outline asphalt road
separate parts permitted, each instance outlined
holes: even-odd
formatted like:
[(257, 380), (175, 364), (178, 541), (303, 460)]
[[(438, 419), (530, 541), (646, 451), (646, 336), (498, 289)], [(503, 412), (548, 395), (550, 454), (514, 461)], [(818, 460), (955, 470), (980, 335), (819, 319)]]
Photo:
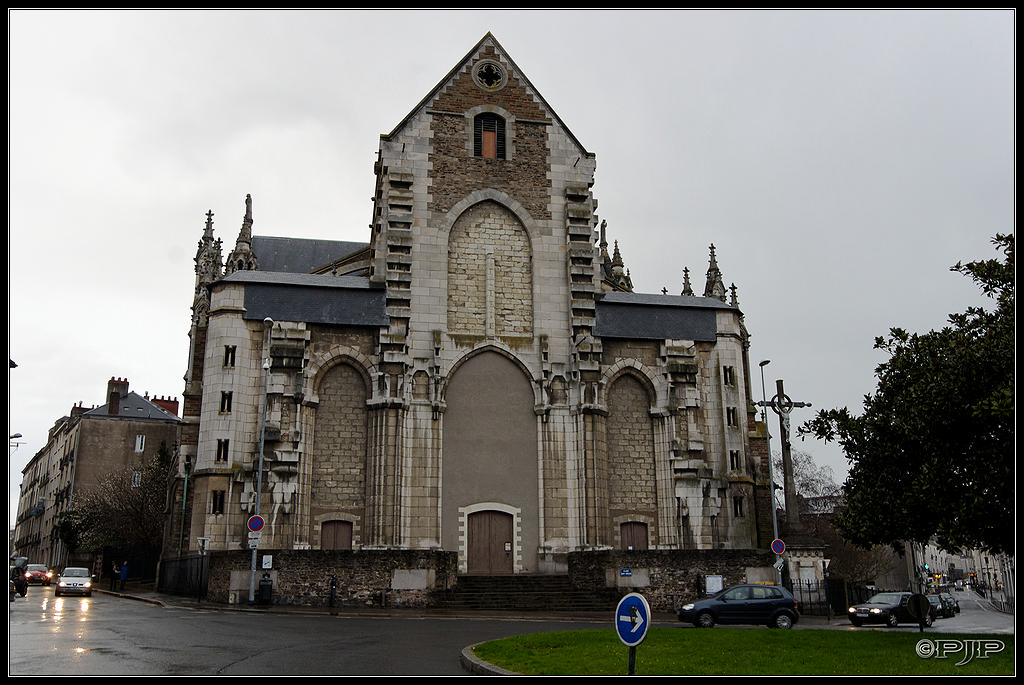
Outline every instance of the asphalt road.
[(460, 664), (460, 653), (465, 646), (516, 634), (601, 627), (610, 629), (612, 623), (538, 620), (499, 620), (483, 617), (386, 617), (289, 613), (246, 612), (158, 605), (95, 592), (91, 598), (70, 597), (54, 598), (52, 589), (32, 587), (27, 597), (9, 605), (9, 676), (252, 675), (468, 675)]
[[(452, 616), (412, 612), (366, 615), (297, 610), (241, 611), (142, 593), (132, 597), (98, 593), (89, 598), (70, 597), (54, 598), (52, 588), (31, 587), (28, 596), (9, 605), (9, 676), (253, 675), (467, 675), (459, 656), (468, 645), (517, 634), (565, 630), (598, 629), (612, 630), (612, 617), (560, 617), (466, 615)], [(1013, 634), (1013, 616), (996, 612), (972, 593), (957, 593), (963, 610), (956, 618), (940, 619), (927, 633), (982, 633)], [(805, 616), (796, 629), (893, 630), (879, 627), (854, 628), (843, 615), (830, 620)], [(661, 614), (654, 623), (698, 630)], [(905, 625), (895, 630), (918, 631), (917, 626)]]

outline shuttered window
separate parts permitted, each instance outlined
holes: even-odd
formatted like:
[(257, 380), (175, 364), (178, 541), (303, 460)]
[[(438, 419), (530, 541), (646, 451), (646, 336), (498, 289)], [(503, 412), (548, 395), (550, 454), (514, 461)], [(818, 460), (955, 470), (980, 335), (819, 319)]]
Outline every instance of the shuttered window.
[(494, 159), (505, 159), (506, 152), (505, 139), (506, 141), (505, 119), (491, 113), (477, 115), (474, 122), (474, 155), (481, 158)]

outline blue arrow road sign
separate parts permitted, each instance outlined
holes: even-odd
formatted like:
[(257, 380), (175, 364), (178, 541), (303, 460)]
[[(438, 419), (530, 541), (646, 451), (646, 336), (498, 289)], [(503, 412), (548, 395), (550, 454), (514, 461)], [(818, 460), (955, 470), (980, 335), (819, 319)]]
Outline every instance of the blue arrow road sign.
[(615, 627), (619, 638), (627, 647), (634, 647), (638, 645), (645, 639), (650, 623), (651, 612), (648, 603), (644, 597), (636, 593), (630, 593), (621, 599), (615, 612)]

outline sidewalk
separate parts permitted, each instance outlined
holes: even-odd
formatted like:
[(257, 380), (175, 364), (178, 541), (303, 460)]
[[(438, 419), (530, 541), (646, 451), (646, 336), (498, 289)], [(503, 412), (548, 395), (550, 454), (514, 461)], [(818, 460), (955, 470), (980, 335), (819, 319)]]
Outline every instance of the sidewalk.
[[(478, 610), (431, 608), (356, 607), (351, 606), (331, 607), (270, 604), (227, 604), (204, 601), (192, 597), (160, 593), (145, 587), (135, 587), (130, 583), (124, 591), (112, 591), (97, 587), (93, 591), (101, 594), (163, 606), (221, 611), (317, 615), (325, 615), (409, 618), (492, 618), (497, 620), (566, 621), (612, 622), (614, 611), (596, 612), (591, 611), (569, 612)], [(845, 617), (801, 616), (798, 626), (822, 628), (848, 626)], [(681, 625), (675, 614), (666, 612), (654, 612), (652, 618), (655, 625)]]

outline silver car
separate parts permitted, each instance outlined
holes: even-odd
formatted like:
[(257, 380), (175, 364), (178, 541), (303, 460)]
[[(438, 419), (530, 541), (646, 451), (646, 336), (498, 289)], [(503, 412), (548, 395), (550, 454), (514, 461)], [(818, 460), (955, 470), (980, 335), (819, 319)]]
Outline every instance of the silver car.
[(64, 569), (58, 578), (54, 592), (55, 596), (70, 594), (81, 594), (87, 597), (91, 596), (92, 590), (92, 574), (88, 568), (70, 567)]

